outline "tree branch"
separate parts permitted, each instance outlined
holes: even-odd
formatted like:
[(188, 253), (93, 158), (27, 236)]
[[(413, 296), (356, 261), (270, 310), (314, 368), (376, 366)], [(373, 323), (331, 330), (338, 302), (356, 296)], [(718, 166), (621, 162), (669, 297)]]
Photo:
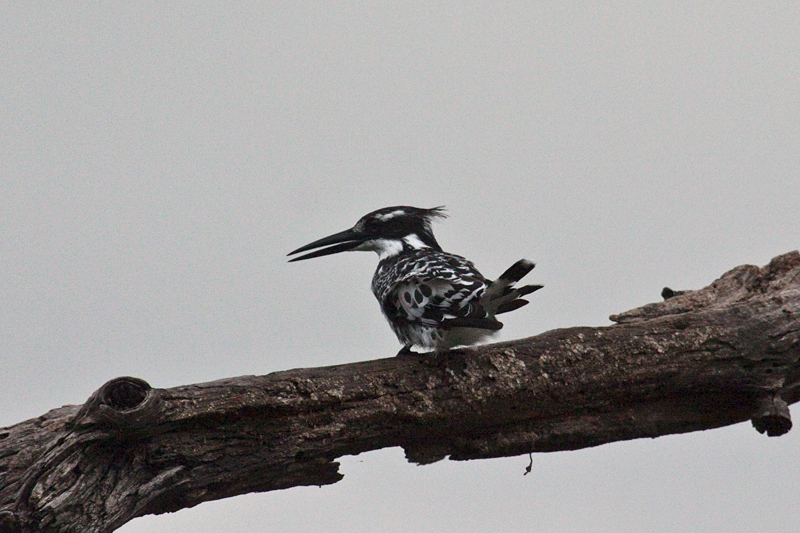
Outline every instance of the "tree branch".
[(800, 399), (800, 254), (793, 252), (774, 258), (767, 267), (739, 266), (702, 290), (678, 292), (664, 289), (665, 300), (610, 317), (617, 325), (560, 329), (522, 340), (453, 351), (438, 357), (405, 356), (346, 365), (241, 377), (167, 389), (154, 389), (140, 379), (125, 377), (106, 382), (83, 406), (66, 406), (0, 431), (0, 531), (109, 532), (140, 515), (168, 512), (248, 492), (335, 483), (339, 478), (337, 456), (402, 445), (410, 462), (429, 463), (446, 457), (463, 460), (582, 448), (615, 441), (715, 428), (751, 419), (756, 430), (774, 437), (791, 429), (788, 405)]

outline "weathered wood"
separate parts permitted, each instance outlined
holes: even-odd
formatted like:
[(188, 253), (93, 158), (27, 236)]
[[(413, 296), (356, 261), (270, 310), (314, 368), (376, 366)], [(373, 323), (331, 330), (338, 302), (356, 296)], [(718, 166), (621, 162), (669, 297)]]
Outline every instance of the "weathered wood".
[(777, 257), (765, 267), (740, 266), (700, 291), (664, 291), (666, 300), (611, 317), (617, 324), (608, 327), (559, 329), (526, 339), (451, 352), (438, 357), (404, 356), (346, 365), (235, 378), (159, 390), (136, 378), (118, 378), (103, 385), (83, 406), (66, 406), (0, 431), (0, 531), (109, 532), (140, 515), (167, 512), (248, 492), (334, 483), (341, 478), (335, 458), (390, 446), (403, 446), (410, 461), (427, 463), (446, 457), (462, 460), (581, 448), (615, 441), (720, 427), (750, 419), (758, 431), (777, 436), (791, 429), (788, 405), (800, 399), (800, 254), (794, 252)]

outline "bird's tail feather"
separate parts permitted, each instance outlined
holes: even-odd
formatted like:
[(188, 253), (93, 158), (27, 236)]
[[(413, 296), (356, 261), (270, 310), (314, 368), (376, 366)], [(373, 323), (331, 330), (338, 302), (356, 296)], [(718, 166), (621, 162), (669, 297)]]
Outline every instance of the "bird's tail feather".
[(514, 285), (535, 267), (534, 263), (525, 259), (516, 262), (499, 277), (489, 285), (481, 299), (483, 307), (488, 311), (490, 316), (512, 311), (530, 303), (521, 297), (542, 288), (542, 285), (531, 285), (515, 288)]

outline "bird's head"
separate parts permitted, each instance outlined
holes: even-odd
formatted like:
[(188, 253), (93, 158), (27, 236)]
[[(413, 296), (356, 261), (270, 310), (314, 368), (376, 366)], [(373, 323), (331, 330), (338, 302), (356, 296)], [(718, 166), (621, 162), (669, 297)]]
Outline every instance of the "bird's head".
[(310, 250), (314, 251), (290, 260), (290, 262), (319, 257), (346, 251), (376, 251), (381, 259), (395, 255), (405, 250), (428, 247), (441, 251), (431, 229), (432, 220), (445, 217), (443, 206), (428, 209), (405, 206), (394, 206), (380, 209), (363, 216), (352, 228), (315, 241), (290, 252), (289, 256)]

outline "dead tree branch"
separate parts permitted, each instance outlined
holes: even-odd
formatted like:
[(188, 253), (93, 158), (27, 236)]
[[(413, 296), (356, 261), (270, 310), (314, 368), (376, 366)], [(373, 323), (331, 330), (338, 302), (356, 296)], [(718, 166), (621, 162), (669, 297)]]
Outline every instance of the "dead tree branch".
[(331, 367), (285, 371), (262, 376), (247, 376), (167, 389), (155, 389), (137, 378), (118, 378), (103, 385), (83, 406), (66, 406), (0, 431), (0, 531), (110, 532), (137, 516), (171, 511), (249, 492), (338, 482), (337, 456), (402, 445), (410, 462), (427, 463), (446, 457), (463, 460), (582, 448), (615, 441), (708, 429), (750, 420), (758, 431), (777, 436), (791, 429), (788, 405), (800, 399), (800, 254), (793, 252), (775, 258), (766, 267), (740, 266), (702, 290), (681, 292), (664, 290), (666, 300), (611, 317), (616, 324), (609, 327), (560, 329), (522, 340), (451, 352), (438, 358), (405, 356)]

